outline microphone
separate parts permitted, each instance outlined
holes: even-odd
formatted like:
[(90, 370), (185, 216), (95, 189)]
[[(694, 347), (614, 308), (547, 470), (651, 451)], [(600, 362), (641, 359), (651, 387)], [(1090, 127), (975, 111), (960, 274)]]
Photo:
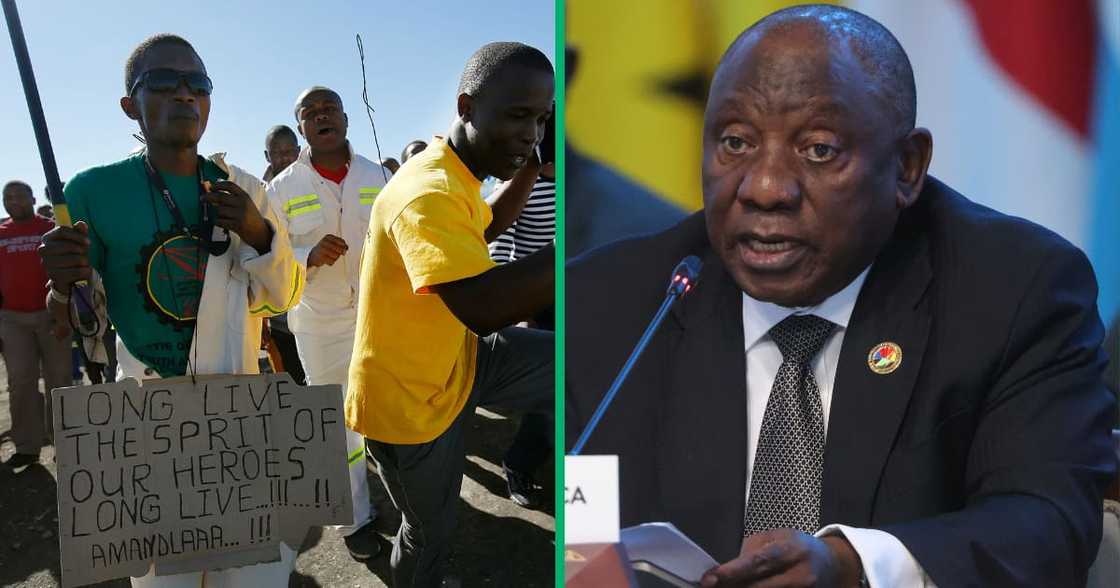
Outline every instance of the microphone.
[(674, 302), (692, 289), (697, 283), (703, 263), (696, 255), (690, 255), (682, 260), (673, 271), (664, 300), (627, 360), (602, 399), (568, 455), (579, 455), (591, 434), (595, 429), (620, 388), (625, 381), (637, 360), (647, 346), (658, 327)]

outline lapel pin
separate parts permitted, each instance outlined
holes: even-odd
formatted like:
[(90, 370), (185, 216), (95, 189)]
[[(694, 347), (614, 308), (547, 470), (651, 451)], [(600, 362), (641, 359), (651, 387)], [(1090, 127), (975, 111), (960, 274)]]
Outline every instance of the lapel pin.
[(896, 370), (900, 365), (902, 360), (902, 350), (900, 346), (893, 342), (885, 341), (874, 346), (871, 350), (868, 356), (868, 365), (871, 371), (877, 374), (884, 375), (889, 374)]

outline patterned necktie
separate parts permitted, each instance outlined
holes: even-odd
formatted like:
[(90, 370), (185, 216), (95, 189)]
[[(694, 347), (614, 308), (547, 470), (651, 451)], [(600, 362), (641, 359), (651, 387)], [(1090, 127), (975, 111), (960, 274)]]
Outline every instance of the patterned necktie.
[(773, 327), (769, 333), (784, 357), (775, 378), (764, 415), (753, 466), (744, 524), (744, 536), (775, 528), (794, 528), (811, 534), (818, 530), (820, 510), (821, 480), (825, 432), (821, 399), (810, 364), (836, 326), (832, 322), (812, 315), (792, 315)]

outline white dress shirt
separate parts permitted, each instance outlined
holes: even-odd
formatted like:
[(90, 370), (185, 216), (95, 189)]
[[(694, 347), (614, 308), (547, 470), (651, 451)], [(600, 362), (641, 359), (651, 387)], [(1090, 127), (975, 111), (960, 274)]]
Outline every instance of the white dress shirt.
[[(791, 314), (810, 314), (828, 320), (837, 326), (813, 361), (811, 367), (821, 398), (826, 438), (837, 365), (845, 333), (858, 296), (870, 268), (867, 268), (846, 287), (817, 306), (804, 308), (788, 308), (754, 299), (744, 293), (742, 306), (746, 364), (748, 440), (747, 489), (748, 494), (759, 435), (772, 386), (782, 361), (782, 353), (768, 331)], [(896, 537), (884, 531), (832, 524), (819, 530), (815, 536), (843, 535), (860, 556), (865, 576), (871, 586), (935, 586), (909, 551)]]

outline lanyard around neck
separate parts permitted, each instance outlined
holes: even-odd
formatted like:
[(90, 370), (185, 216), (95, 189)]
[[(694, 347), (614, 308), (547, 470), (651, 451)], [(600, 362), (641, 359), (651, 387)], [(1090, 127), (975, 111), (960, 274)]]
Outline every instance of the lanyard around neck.
[[(160, 194), (164, 203), (171, 215), (177, 231), (181, 232), (186, 235), (190, 235), (190, 230), (179, 207), (174, 200), (170, 191), (160, 174), (155, 169), (151, 162), (149, 154), (146, 153), (144, 157), (144, 166), (149, 180), (153, 186)], [(201, 198), (203, 192), (201, 182), (201, 164), (199, 164), (196, 171), (198, 196)]]
[[(214, 225), (209, 213), (209, 206), (201, 201), (203, 193), (202, 176), (203, 159), (199, 156), (196, 174), (196, 185), (201, 213), (201, 223), (198, 238), (205, 243), (210, 254), (220, 256), (228, 250), (230, 243), (228, 231), (225, 231), (226, 239), (219, 241), (214, 241), (211, 237)], [(144, 154), (144, 166), (150, 182), (161, 195), (162, 200), (172, 216), (176, 230), (191, 237), (191, 231), (185, 220), (168, 187), (151, 162), (149, 153)]]

